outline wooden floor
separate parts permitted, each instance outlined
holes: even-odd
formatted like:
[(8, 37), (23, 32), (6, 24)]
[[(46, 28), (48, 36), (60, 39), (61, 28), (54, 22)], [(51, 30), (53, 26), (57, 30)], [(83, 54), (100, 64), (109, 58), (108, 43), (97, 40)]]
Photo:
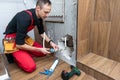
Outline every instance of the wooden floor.
[(6, 74), (5, 73), (4, 66), (4, 62), (1, 54), (0, 55), (0, 75)]
[[(54, 61), (54, 57), (50, 56), (46, 56), (46, 57), (39, 58), (35, 58), (36, 64), (37, 64), (37, 68), (34, 72), (30, 73), (27, 73), (23, 71), (16, 66), (16, 64), (11, 64), (8, 66), (10, 75), (12, 79), (13, 80), (63, 80), (61, 78), (61, 74), (62, 70), (67, 70), (69, 73), (70, 69), (70, 65), (62, 61), (60, 61), (53, 74), (54, 75), (52, 75), (48, 78), (46, 78), (46, 75), (39, 74), (40, 71), (44, 71), (44, 68), (48, 68), (49, 69), (51, 65), (52, 65)], [(81, 75), (79, 76), (74, 75), (70, 80), (96, 80), (96, 79), (88, 75), (81, 71)]]

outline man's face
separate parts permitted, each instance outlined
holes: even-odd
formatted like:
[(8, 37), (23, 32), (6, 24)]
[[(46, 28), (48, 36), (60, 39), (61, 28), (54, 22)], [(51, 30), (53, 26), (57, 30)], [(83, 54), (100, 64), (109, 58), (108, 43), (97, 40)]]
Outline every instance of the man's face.
[(41, 9), (38, 5), (37, 8), (37, 17), (40, 18), (44, 19), (47, 18), (51, 10), (51, 5), (46, 4), (42, 6), (42, 7)]

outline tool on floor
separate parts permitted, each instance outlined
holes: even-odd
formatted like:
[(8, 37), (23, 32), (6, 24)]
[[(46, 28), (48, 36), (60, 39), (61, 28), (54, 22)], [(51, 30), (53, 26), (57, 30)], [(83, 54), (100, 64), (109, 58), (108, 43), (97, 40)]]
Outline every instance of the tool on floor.
[(74, 75), (78, 75), (78, 77), (81, 73), (79, 69), (78, 68), (71, 65), (70, 68), (71, 66), (71, 72), (68, 72), (65, 70), (62, 71), (61, 76), (63, 80), (68, 80)]
[(46, 70), (44, 72), (40, 72), (40, 74), (44, 74), (48, 76), (47, 77), (51, 76), (53, 73), (56, 67), (59, 62), (59, 59), (56, 59), (53, 64), (48, 71), (48, 69), (44, 69)]

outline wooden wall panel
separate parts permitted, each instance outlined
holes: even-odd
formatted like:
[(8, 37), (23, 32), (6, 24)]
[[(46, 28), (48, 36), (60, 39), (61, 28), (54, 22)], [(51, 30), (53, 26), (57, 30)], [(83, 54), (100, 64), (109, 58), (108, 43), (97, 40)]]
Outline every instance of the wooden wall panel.
[(110, 38), (109, 43), (109, 56), (110, 54), (109, 58), (119, 61), (120, 61), (120, 1), (119, 0), (115, 0), (116, 2), (114, 6), (114, 11), (112, 12), (114, 12), (112, 17), (111, 26)]
[(119, 25), (120, 21), (120, 1), (118, 0), (96, 0), (94, 18), (93, 22), (91, 24), (91, 28), (90, 37), (91, 35), (90, 42), (90, 48), (91, 52), (95, 52), (94, 53), (111, 59), (118, 61), (120, 61), (120, 26), (119, 28), (120, 24)]
[(95, 13), (95, 21), (103, 21), (101, 22), (106, 21), (110, 21), (110, 16), (111, 18), (110, 13), (110, 0), (96, 0)]
[[(93, 19), (94, 18), (93, 15), (94, 8), (95, 0), (78, 0), (78, 4), (79, 2), (78, 7), (78, 23), (77, 38), (77, 52), (79, 56), (77, 56), (77, 59), (81, 56), (89, 52), (89, 41), (90, 27), (91, 22)], [(83, 51), (80, 51), (81, 50)]]
[(108, 57), (108, 49), (109, 43), (108, 45), (110, 32), (111, 27), (111, 23), (109, 22), (92, 22), (91, 31), (91, 39), (90, 46), (91, 52), (92, 52), (105, 57)]
[[(85, 52), (92, 52), (99, 55), (112, 59), (118, 61), (120, 61), (120, 0), (79, 0), (78, 3), (78, 32), (77, 39), (79, 43), (78, 44), (77, 49), (79, 49), (78, 51), (80, 52), (79, 55), (85, 54)], [(88, 51), (83, 51), (85, 50), (87, 50)], [(80, 51), (81, 49), (82, 51)]]
[(94, 10), (92, 6), (94, 5), (94, 0), (79, 0), (78, 9), (78, 15), (79, 13), (78, 18), (78, 35), (79, 33), (78, 38), (79, 40), (83, 40), (88, 38), (89, 36), (90, 28), (89, 30), (90, 26), (90, 22), (93, 17), (93, 16), (92, 12), (91, 14), (92, 10)]
[(89, 53), (89, 45), (88, 47), (89, 42), (88, 44), (89, 40), (87, 39), (82, 41), (81, 41), (77, 43), (78, 47), (77, 52), (77, 60), (78, 62), (81, 58), (82, 57)]

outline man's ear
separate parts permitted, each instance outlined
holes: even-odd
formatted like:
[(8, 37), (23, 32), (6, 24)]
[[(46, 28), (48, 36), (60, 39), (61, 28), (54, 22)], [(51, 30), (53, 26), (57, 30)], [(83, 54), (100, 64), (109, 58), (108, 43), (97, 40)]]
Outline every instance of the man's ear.
[(37, 11), (41, 9), (40, 6), (36, 6), (36, 9)]

